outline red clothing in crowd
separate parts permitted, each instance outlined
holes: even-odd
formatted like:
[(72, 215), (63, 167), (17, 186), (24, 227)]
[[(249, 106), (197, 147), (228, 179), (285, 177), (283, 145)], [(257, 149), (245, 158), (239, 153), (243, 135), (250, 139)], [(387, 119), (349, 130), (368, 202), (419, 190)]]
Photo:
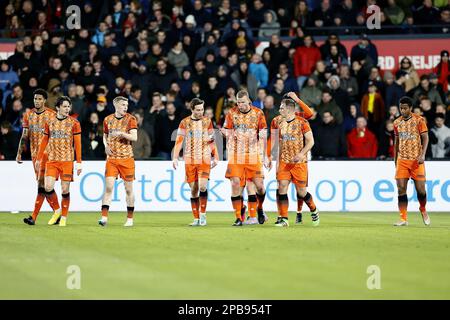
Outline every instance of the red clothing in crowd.
[(296, 78), (300, 76), (308, 76), (314, 71), (315, 67), (317, 61), (321, 60), (321, 54), (319, 49), (315, 46), (308, 47), (302, 46), (297, 48), (293, 57), (294, 67), (294, 74)]
[(376, 158), (377, 154), (378, 144), (377, 140), (374, 134), (369, 130), (367, 128), (363, 129), (354, 128), (347, 134), (348, 154), (349, 158)]
[(445, 93), (448, 91), (448, 77), (450, 74), (450, 66), (448, 62), (445, 62), (441, 61), (433, 70), (438, 76), (439, 81), (438, 79), (439, 84), (441, 84)]

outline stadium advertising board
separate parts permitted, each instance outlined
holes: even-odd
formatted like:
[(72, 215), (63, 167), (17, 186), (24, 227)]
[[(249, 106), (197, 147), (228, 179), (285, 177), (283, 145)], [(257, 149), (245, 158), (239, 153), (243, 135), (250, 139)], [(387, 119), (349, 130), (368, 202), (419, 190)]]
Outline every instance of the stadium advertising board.
[[(392, 162), (376, 161), (311, 161), (309, 165), (309, 188), (320, 211), (397, 211), (397, 190), (394, 179), (395, 169)], [(190, 211), (190, 194), (189, 187), (184, 181), (184, 166), (182, 162), (177, 170), (173, 170), (171, 162), (157, 161), (136, 161), (136, 178), (134, 185), (136, 196), (136, 211)], [(4, 161), (0, 167), (0, 174), (3, 182), (0, 186), (2, 199), (0, 211), (31, 211), (37, 188), (34, 180), (34, 173), (30, 160), (21, 165), (11, 161)], [(71, 186), (71, 211), (99, 211), (104, 188), (104, 161), (84, 161), (83, 172)], [(427, 207), (428, 211), (450, 211), (450, 162), (440, 161), (426, 162), (428, 203)], [(209, 186), (209, 194), (208, 211), (232, 211), (230, 197), (230, 182), (224, 178), (227, 162), (220, 162), (218, 166), (212, 170)], [(264, 206), (266, 211), (276, 211), (275, 195), (277, 186), (274, 168), (269, 172), (265, 170), (267, 194)], [(111, 206), (111, 211), (124, 211), (126, 207), (122, 180), (117, 180)], [(411, 212), (418, 210), (418, 204), (412, 182), (410, 182), (408, 193), (410, 199), (409, 206)], [(292, 187), (288, 193), (289, 199), (295, 199), (295, 191)], [(290, 200), (290, 210), (295, 211), (297, 202)], [(50, 211), (49, 205), (45, 202), (42, 210)], [(59, 182), (56, 189), (60, 198)]]

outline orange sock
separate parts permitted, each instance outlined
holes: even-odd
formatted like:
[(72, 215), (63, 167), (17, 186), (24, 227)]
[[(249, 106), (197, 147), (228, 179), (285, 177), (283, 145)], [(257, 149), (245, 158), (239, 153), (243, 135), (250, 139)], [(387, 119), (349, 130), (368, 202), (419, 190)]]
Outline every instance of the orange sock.
[(195, 198), (191, 198), (191, 205), (192, 211), (194, 218), (195, 219), (199, 219), (199, 198), (197, 197)]
[(102, 217), (108, 217), (109, 209), (109, 205), (102, 205), (101, 211), (102, 213)]
[(241, 216), (242, 202), (241, 196), (237, 196), (235, 197), (231, 197), (233, 209), (234, 209), (235, 215), (237, 219), (241, 220)]
[(206, 209), (207, 205), (208, 193), (206, 189), (203, 193), (203, 191), (200, 191), (200, 213), (204, 214), (206, 213)]
[(302, 212), (302, 208), (304, 201), (304, 200), (297, 192), (297, 212)]
[(257, 212), (256, 213), (257, 207), (257, 196), (255, 195), (249, 195), (248, 197), (249, 215), (252, 218), (256, 218)]
[(316, 210), (316, 206), (310, 193), (308, 191), (307, 193), (303, 199), (305, 203), (306, 203), (310, 210), (312, 212)]
[(132, 219), (133, 217), (134, 211), (134, 207), (128, 207), (127, 205), (127, 217), (128, 219)]
[(286, 218), (288, 218), (288, 209), (289, 205), (288, 198), (287, 194), (279, 194), (280, 212), (280, 216)]
[(46, 192), (46, 198), (51, 207), (53, 211), (60, 209), (60, 207), (57, 196), (54, 190), (53, 190), (49, 192)]
[(417, 196), (420, 206), (419, 205), (419, 210), (422, 212), (426, 211), (426, 207), (427, 199), (426, 193), (424, 194), (418, 194)]
[(67, 217), (69, 209), (70, 201), (70, 193), (66, 193), (68, 194), (62, 194), (62, 200), (61, 204), (62, 208), (62, 215), (63, 217)]
[(35, 222), (37, 218), (43, 203), (46, 197), (44, 188), (38, 188), (38, 193), (36, 197), (35, 205), (34, 210), (32, 214), (32, 218)]
[(398, 196), (398, 205), (400, 213), (400, 217), (402, 221), (407, 221), (407, 214), (408, 198), (406, 194), (404, 195), (402, 195)]

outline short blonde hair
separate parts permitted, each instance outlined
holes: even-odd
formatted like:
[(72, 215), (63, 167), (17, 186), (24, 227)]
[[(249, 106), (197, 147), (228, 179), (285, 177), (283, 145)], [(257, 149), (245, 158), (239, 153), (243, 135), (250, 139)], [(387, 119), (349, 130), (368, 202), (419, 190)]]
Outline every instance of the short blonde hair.
[(113, 99), (113, 104), (115, 105), (121, 101), (123, 101), (128, 102), (128, 98), (122, 96), (118, 96)]

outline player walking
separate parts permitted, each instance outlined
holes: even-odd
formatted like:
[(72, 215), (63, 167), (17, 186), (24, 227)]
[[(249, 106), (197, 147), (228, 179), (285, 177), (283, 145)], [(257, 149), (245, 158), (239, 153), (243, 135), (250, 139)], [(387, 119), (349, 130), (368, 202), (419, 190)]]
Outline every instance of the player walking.
[(69, 116), (72, 105), (70, 98), (66, 96), (61, 96), (55, 104), (57, 112), (56, 116), (45, 124), (44, 133), (44, 137), (39, 148), (35, 167), (38, 171), (44, 158), (44, 154), (48, 144), (48, 160), (45, 167), (45, 188), (47, 199), (53, 208), (59, 208), (57, 195), (54, 190), (56, 180), (61, 179), (62, 198), (61, 203), (62, 210), (56, 210), (52, 217), (48, 223), (50, 225), (58, 224), (62, 227), (66, 226), (66, 221), (69, 209), (70, 201), (70, 182), (73, 181), (74, 159), (74, 151), (76, 155), (76, 169), (78, 177), (82, 172), (81, 160), (81, 130), (80, 123), (75, 119)]
[[(19, 164), (23, 163), (22, 158), (22, 154), (26, 146), (27, 140), (30, 143), (31, 155), (33, 167), (38, 185), (38, 192), (36, 197), (34, 209), (31, 216), (24, 218), (23, 222), (30, 225), (34, 225), (36, 221), (46, 195), (44, 184), (45, 167), (47, 160), (47, 153), (44, 154), (40, 167), (37, 171), (35, 165), (37, 157), (39, 145), (40, 145), (44, 136), (45, 123), (54, 118), (56, 114), (53, 110), (45, 107), (47, 98), (48, 96), (46, 91), (42, 89), (38, 89), (34, 91), (34, 108), (23, 115), (23, 130), (17, 153), (16, 160)], [(55, 211), (59, 210), (59, 203), (57, 207), (51, 208)]]

